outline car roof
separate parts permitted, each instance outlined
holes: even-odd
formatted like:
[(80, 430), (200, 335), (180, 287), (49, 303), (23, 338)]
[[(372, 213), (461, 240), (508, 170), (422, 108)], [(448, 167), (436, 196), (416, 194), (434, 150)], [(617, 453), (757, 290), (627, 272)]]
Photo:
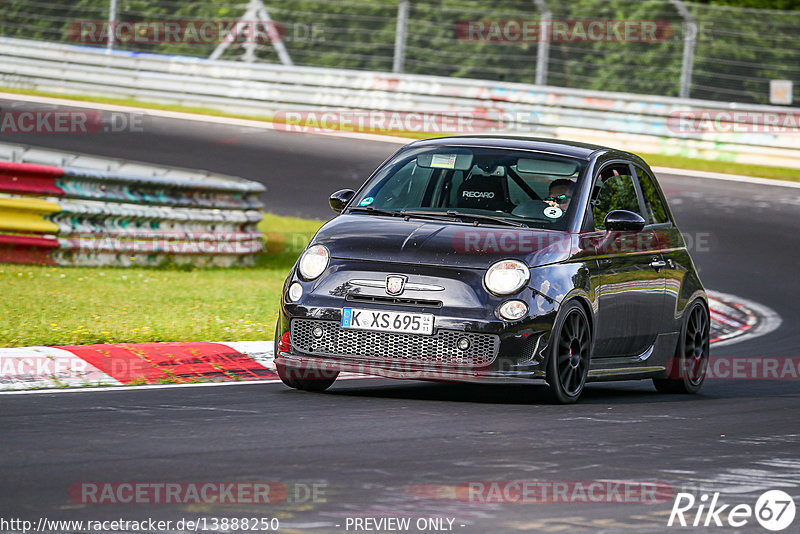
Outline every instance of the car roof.
[(589, 159), (594, 153), (612, 151), (629, 155), (633, 155), (618, 150), (603, 146), (565, 140), (519, 136), (497, 135), (471, 135), (469, 136), (450, 136), (419, 140), (410, 144), (415, 147), (427, 146), (431, 147), (442, 146), (475, 146), (491, 148), (524, 149), (568, 156), (584, 159)]

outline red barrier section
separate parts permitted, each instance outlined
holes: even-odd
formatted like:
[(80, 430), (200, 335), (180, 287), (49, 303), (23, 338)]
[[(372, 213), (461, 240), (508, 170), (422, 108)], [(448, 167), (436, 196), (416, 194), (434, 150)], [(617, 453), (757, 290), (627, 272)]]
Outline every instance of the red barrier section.
[(49, 238), (12, 235), (0, 235), (0, 263), (30, 264), (49, 265), (55, 265), (55, 263), (50, 257), (50, 251), (59, 247), (59, 243), (57, 239)]
[(248, 356), (225, 345), (214, 343), (143, 343), (131, 344), (68, 346), (56, 347), (72, 353), (124, 384), (184, 382), (191, 382), (200, 379), (207, 380), (257, 380), (277, 377), (276, 372), (263, 366)]
[(0, 191), (24, 194), (43, 194), (57, 196), (64, 196), (64, 191), (56, 184), (56, 180), (64, 175), (64, 170), (59, 167), (43, 165), (7, 162), (2, 161), (0, 165)]

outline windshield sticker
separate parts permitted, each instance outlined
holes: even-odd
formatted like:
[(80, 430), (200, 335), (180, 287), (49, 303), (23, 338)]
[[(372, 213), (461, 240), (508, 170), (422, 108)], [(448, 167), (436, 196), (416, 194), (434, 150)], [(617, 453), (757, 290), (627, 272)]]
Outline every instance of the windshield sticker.
[(544, 215), (549, 218), (555, 219), (559, 218), (563, 215), (563, 211), (558, 207), (551, 206), (544, 209)]
[(374, 202), (374, 198), (372, 197), (365, 197), (359, 204), (359, 206), (367, 206), (373, 203)]
[(431, 162), (431, 167), (436, 168), (441, 168), (454, 169), (457, 155), (453, 154), (452, 155), (444, 154), (433, 154)]

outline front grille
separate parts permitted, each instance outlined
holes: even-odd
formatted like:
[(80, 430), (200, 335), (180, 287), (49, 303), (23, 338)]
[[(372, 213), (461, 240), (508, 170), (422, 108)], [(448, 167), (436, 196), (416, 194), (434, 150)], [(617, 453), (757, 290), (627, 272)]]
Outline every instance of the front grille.
[[(291, 324), (291, 347), (302, 353), (313, 355), (345, 357), (351, 359), (390, 362), (402, 362), (460, 367), (480, 367), (489, 365), (496, 359), (499, 348), (499, 336), (492, 334), (484, 334), (447, 330), (439, 330), (432, 336), (423, 335), (379, 332), (362, 330), (344, 329), (337, 322), (305, 319), (292, 319)], [(461, 336), (470, 339), (470, 347), (464, 351), (458, 349), (456, 343)], [(312, 331), (317, 325), (323, 329), (323, 336), (318, 339), (313, 336)]]

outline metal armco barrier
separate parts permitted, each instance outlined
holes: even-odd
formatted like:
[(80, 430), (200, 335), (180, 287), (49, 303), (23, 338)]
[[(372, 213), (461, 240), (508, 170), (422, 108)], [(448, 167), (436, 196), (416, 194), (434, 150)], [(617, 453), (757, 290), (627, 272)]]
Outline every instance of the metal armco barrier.
[[(796, 125), (800, 109), (772, 106), (760, 106), (620, 93), (585, 91), (543, 86), (444, 77), (205, 60), (196, 58), (132, 53), (50, 43), (4, 38), (0, 40), (0, 85), (62, 93), (136, 99), (143, 101), (178, 104), (270, 118), (284, 110), (338, 109), (419, 112), (443, 115), (465, 113), (502, 122), (501, 133), (517, 133), (573, 139), (604, 144), (643, 153), (654, 153), (800, 168), (800, 132)], [(761, 125), (753, 127), (743, 112), (764, 116), (795, 117), (795, 129)], [(693, 131), (680, 121), (682, 111), (696, 115), (704, 111), (710, 112), (709, 128)]]
[[(94, 157), (73, 155), (13, 145), (0, 144), (0, 262), (34, 264), (100, 266), (159, 265), (167, 262), (188, 263), (200, 266), (250, 265), (262, 248), (261, 233), (256, 229), (262, 217), (257, 196), (265, 189), (260, 184), (236, 178), (186, 170), (147, 166)], [(69, 167), (52, 163), (69, 162)]]

